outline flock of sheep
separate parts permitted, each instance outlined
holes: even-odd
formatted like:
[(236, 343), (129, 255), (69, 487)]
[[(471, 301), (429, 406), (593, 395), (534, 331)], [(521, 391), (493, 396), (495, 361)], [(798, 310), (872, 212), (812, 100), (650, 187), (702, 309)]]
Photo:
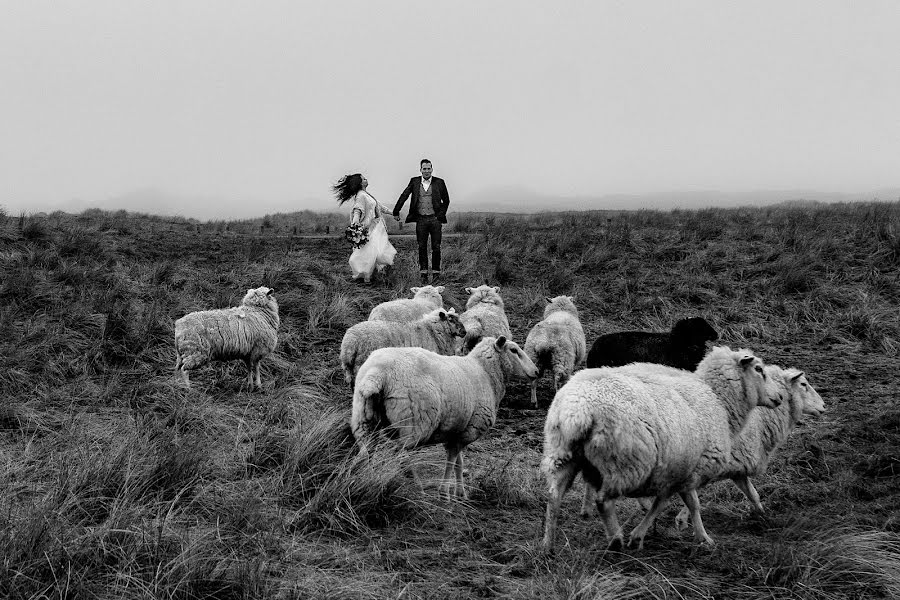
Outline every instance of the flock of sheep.
[[(697, 489), (715, 481), (731, 478), (759, 513), (764, 509), (750, 478), (763, 473), (771, 456), (805, 415), (821, 415), (825, 405), (802, 371), (767, 365), (750, 351), (706, 346), (719, 335), (703, 318), (680, 319), (669, 332), (620, 332), (599, 336), (588, 353), (585, 336), (572, 296), (549, 297), (542, 320), (530, 330), (522, 347), (513, 342), (499, 287), (483, 285), (465, 290), (470, 294), (463, 313), (443, 307), (443, 286), (412, 287), (413, 297), (382, 303), (373, 308), (367, 320), (347, 328), (340, 349), (340, 364), (353, 391), (351, 428), (362, 453), (367, 456), (376, 432), (383, 431), (407, 448), (443, 443), (447, 453), (441, 496), (468, 497), (463, 479), (463, 450), (494, 426), (498, 408), (512, 377), (531, 381), (531, 401), (537, 406), (536, 381), (547, 371), (552, 372), (556, 392), (545, 421), (542, 469), (549, 487), (543, 547), (553, 548), (561, 500), (580, 472), (586, 484), (581, 514), (588, 515), (596, 504), (611, 548), (625, 544), (614, 506), (619, 497), (641, 498), (647, 513), (629, 537), (629, 546), (640, 547), (655, 518), (676, 493), (685, 504), (675, 523), (681, 528), (692, 522), (696, 541), (712, 545), (701, 518)], [(268, 287), (248, 290), (240, 307), (190, 313), (175, 322), (176, 375), (188, 385), (188, 371), (212, 360), (245, 360), (251, 389), (261, 387), (259, 362), (275, 349), (279, 321), (277, 301)]]

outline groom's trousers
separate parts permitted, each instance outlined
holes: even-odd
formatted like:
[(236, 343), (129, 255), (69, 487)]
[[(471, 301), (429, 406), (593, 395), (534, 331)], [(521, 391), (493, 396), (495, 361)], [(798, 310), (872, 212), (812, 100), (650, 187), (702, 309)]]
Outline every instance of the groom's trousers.
[(424, 216), (420, 215), (416, 223), (416, 232), (418, 248), (420, 272), (428, 272), (428, 242), (430, 236), (431, 246), (431, 270), (435, 273), (440, 273), (441, 267), (441, 247), (442, 223), (433, 215)]

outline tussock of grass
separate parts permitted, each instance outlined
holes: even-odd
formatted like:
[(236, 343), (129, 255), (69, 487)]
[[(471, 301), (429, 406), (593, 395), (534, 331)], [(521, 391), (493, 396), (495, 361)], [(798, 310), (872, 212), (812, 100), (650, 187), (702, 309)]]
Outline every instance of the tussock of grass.
[(783, 533), (782, 539), (774, 549), (766, 571), (766, 585), (785, 588), (797, 597), (806, 598), (882, 597), (890, 598), (900, 597), (900, 538), (893, 534), (875, 530), (860, 530), (847, 526), (815, 526), (810, 528), (808, 523), (800, 523)]
[(475, 474), (470, 482), (472, 499), (500, 506), (512, 506), (538, 509), (545, 506), (546, 500), (544, 491), (545, 481), (537, 467), (540, 456), (533, 452), (511, 452), (504, 456), (496, 456), (492, 462), (485, 470)]

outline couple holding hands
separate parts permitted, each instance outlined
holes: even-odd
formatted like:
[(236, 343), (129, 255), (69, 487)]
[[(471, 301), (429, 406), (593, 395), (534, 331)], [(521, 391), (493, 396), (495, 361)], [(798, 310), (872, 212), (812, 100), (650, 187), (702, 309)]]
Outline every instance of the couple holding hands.
[[(366, 192), (368, 181), (362, 174), (348, 174), (341, 178), (332, 188), (339, 204), (351, 202), (351, 226), (347, 231), (357, 233), (353, 240), (356, 247), (349, 260), (353, 278), (369, 282), (374, 271), (381, 273), (388, 265), (392, 265), (396, 250), (390, 242), (383, 218), (384, 214), (391, 212), (396, 220), (400, 222), (400, 211), (408, 198), (412, 196), (406, 222), (415, 222), (421, 280), (423, 284), (435, 282), (440, 276), (442, 225), (447, 222), (446, 214), (449, 203), (449, 196), (445, 182), (440, 178), (432, 176), (433, 166), (429, 159), (421, 159), (420, 164), (421, 176), (413, 177), (400, 196), (392, 211)], [(428, 248), (430, 239), (431, 250), (431, 273), (429, 278)]]

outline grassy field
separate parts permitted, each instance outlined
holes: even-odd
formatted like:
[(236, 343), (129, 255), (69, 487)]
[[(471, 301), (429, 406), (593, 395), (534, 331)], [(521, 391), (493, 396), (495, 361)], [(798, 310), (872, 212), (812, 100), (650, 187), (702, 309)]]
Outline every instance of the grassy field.
[[(553, 395), (548, 377), (539, 386), (540, 409), (531, 408), (526, 384), (511, 385), (494, 430), (470, 447), (466, 471), (473, 495), (468, 502), (438, 500), (435, 484), (442, 448), (404, 453), (386, 446), (371, 464), (359, 460), (346, 426), (351, 398), (336, 357), (343, 333), (380, 301), (405, 296), (418, 279), (413, 238), (397, 237), (398, 260), (388, 280), (367, 286), (350, 282), (338, 215), (277, 215), (255, 221), (206, 223), (103, 211), (0, 218), (0, 598), (900, 598), (900, 359), (900, 204), (871, 204), (664, 212), (550, 213), (525, 216), (454, 214), (444, 246), (447, 306), (463, 307), (469, 285), (500, 284), (515, 340), (521, 341), (542, 313), (545, 295), (574, 294), (590, 344), (600, 333), (624, 329), (664, 330), (683, 316), (702, 315), (720, 331), (723, 344), (751, 348), (768, 362), (801, 368), (826, 401), (827, 413), (798, 429), (757, 484), (768, 514), (757, 518), (731, 483), (714, 484), (701, 492), (706, 527), (718, 545), (697, 550), (689, 532), (674, 531), (670, 508), (642, 551), (608, 552), (599, 521), (578, 518), (580, 481), (565, 499), (555, 555), (538, 552), (546, 494), (539, 467), (544, 415)], [(263, 362), (263, 392), (247, 391), (243, 363), (216, 364), (193, 372), (190, 390), (173, 384), (173, 321), (191, 310), (235, 305), (249, 287), (274, 287), (283, 317), (277, 353)], [(405, 473), (410, 463), (425, 464), (430, 484), (423, 495)], [(640, 516), (637, 503), (622, 500), (619, 512), (627, 533)]]

